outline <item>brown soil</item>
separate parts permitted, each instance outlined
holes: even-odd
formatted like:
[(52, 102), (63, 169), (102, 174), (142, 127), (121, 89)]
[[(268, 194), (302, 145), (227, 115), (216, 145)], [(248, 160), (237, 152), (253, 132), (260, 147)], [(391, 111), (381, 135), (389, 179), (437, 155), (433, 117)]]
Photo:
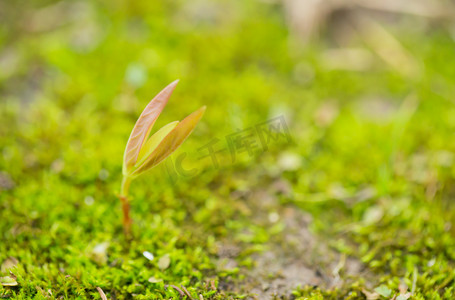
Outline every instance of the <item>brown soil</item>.
[[(278, 181), (272, 184), (268, 192), (260, 191), (243, 192), (231, 195), (245, 203), (252, 212), (251, 222), (268, 228), (280, 221), (284, 223), (285, 227), (281, 233), (273, 236), (268, 242), (263, 245), (266, 250), (251, 255), (254, 264), (253, 268), (240, 267), (240, 273), (245, 279), (237, 280), (228, 277), (219, 284), (220, 289), (228, 293), (233, 292), (249, 295), (246, 299), (293, 299), (292, 291), (299, 287), (310, 286), (318, 286), (326, 288), (340, 287), (345, 283), (342, 278), (358, 277), (363, 268), (360, 262), (352, 258), (347, 258), (328, 247), (327, 242), (310, 232), (309, 227), (312, 221), (311, 215), (292, 205), (280, 205), (277, 195), (289, 193), (289, 189), (284, 181)], [(238, 267), (236, 258), (248, 245), (235, 245), (229, 242), (219, 243), (218, 262), (220, 269), (230, 269)]]

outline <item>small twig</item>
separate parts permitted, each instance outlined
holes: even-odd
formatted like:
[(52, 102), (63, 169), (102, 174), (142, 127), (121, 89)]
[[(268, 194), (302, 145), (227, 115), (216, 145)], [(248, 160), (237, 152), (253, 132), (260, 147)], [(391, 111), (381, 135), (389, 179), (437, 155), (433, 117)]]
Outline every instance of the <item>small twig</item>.
[(97, 290), (100, 295), (101, 299), (103, 300), (107, 300), (107, 298), (105, 294), (101, 288), (100, 287), (96, 287)]
[(415, 5), (411, 5), (405, 1), (377, 1), (379, 0), (371, 1), (362, 1), (360, 0), (355, 3), (358, 7), (375, 10), (394, 13), (414, 15), (419, 17), (434, 18), (449, 18), (453, 16), (454, 12), (454, 7), (448, 3), (443, 3), (444, 6), (440, 5), (427, 5), (433, 2), (426, 1), (416, 1)]
[(332, 275), (338, 280), (340, 279), (339, 273), (344, 267), (346, 263), (346, 254), (342, 253), (344, 254), (341, 254), (340, 259), (338, 263), (332, 271)]
[(181, 289), (174, 285), (170, 285), (171, 287), (178, 291), (181, 297), (184, 297), (185, 295), (185, 294)]
[(354, 19), (356, 27), (358, 28), (358, 32), (364, 41), (378, 56), (392, 68), (399, 73), (410, 78), (417, 78), (421, 73), (421, 67), (418, 62), (407, 49), (403, 46), (401, 42), (396, 38), (383, 26), (379, 23), (360, 14), (356, 14)]
[(211, 289), (215, 291), (217, 291), (216, 285), (215, 284), (215, 280), (213, 279), (211, 280), (210, 281)]
[(192, 300), (194, 300), (194, 299), (186, 288), (182, 285), (181, 286), (181, 287), (187, 296)]

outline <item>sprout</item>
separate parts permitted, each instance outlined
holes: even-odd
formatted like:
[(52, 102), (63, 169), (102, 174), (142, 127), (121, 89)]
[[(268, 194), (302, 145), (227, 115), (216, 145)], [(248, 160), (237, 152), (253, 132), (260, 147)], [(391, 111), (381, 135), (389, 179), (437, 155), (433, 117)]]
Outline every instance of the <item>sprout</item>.
[(126, 146), (123, 163), (123, 177), (120, 196), (122, 203), (124, 231), (127, 237), (131, 237), (131, 220), (129, 214), (129, 209), (128, 192), (132, 180), (138, 176), (154, 167), (175, 151), (191, 133), (201, 118), (205, 111), (205, 105), (194, 112), (181, 121), (174, 121), (160, 128), (157, 132), (150, 136), (151, 130), (156, 120), (160, 115), (179, 80), (176, 80), (163, 89), (157, 96), (150, 101), (138, 119), (132, 131)]

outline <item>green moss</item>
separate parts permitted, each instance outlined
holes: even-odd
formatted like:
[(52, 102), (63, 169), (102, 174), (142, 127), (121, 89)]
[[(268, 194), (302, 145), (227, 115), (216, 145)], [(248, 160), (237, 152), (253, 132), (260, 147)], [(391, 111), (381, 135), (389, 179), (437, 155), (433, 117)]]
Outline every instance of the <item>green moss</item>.
[[(312, 214), (311, 231), (329, 250), (361, 262), (362, 270), (352, 276), (342, 267), (339, 272), (342, 283), (336, 288), (321, 284), (281, 292), (299, 299), (357, 299), (379, 287), (395, 296), (404, 283), (415, 299), (453, 299), (455, 285), (454, 190), (455, 174), (455, 131), (453, 39), (445, 29), (423, 30), (398, 24), (392, 32), (422, 65), (422, 76), (413, 79), (388, 66), (368, 48), (374, 63), (367, 72), (329, 69), (323, 56), (328, 47), (323, 40), (300, 46), (289, 33), (280, 5), (253, 1), (215, 1), (202, 16), (184, 1), (132, 3), (121, 1), (98, 3), (86, 1), (59, 14), (50, 15), (49, 28), (26, 28), (23, 11), (39, 14), (44, 4), (8, 4), (8, 19), (0, 30), (0, 59), (13, 65), (0, 69), (0, 260), (3, 266), (0, 276), (17, 282), (18, 286), (0, 286), (0, 295), (5, 298), (35, 299), (55, 298), (74, 299), (97, 298), (99, 286), (109, 298), (160, 299), (179, 298), (178, 288), (186, 287), (194, 299), (242, 299), (253, 290), (247, 280), (257, 265), (254, 255), (282, 245), (287, 228), (282, 218), (273, 225), (266, 221), (269, 215), (293, 206)], [(197, 176), (168, 176), (165, 163), (131, 185), (134, 240), (129, 244), (122, 235), (120, 204), (118, 200), (124, 146), (136, 118), (150, 98), (177, 77), (182, 80), (156, 126), (183, 117), (201, 105), (207, 105), (208, 111), (192, 136), (172, 158), (186, 152), (184, 168), (196, 167)], [(234, 164), (226, 145), (226, 136), (263, 122), (284, 113), (294, 143), (277, 142), (249, 157), (248, 152), (239, 153)], [(220, 244), (227, 241), (240, 249), (231, 257), (236, 264), (231, 268), (220, 268)], [(217, 169), (200, 149), (215, 138), (219, 138), (221, 168)], [(263, 191), (278, 200), (271, 206), (256, 207), (248, 201), (251, 191)], [(279, 158), (290, 154), (302, 159), (299, 169), (282, 169)], [(289, 191), (269, 194), (269, 187), (278, 180), (286, 181)], [(11, 270), (5, 262), (10, 256), (18, 262)], [(79, 11), (84, 18), (69, 18), (72, 10)], [(146, 250), (155, 256), (151, 261), (142, 254)], [(332, 110), (334, 119), (320, 116)], [(280, 277), (269, 273), (268, 281)], [(308, 266), (315, 269), (329, 266)]]

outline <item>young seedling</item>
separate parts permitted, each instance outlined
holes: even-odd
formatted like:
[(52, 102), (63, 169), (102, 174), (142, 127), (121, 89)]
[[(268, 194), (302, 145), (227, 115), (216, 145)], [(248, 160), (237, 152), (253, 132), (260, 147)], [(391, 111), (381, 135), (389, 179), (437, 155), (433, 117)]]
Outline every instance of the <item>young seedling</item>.
[(178, 79), (163, 89), (157, 96), (150, 101), (138, 119), (131, 133), (125, 149), (123, 165), (123, 178), (121, 186), (120, 199), (122, 203), (124, 232), (127, 238), (131, 237), (131, 228), (130, 207), (128, 198), (129, 188), (132, 180), (157, 165), (177, 149), (191, 133), (201, 118), (205, 111), (206, 107), (204, 106), (195, 111), (180, 122), (176, 121), (170, 123), (164, 126), (150, 136), (151, 130), (156, 120), (164, 108), (167, 102), (178, 82)]

